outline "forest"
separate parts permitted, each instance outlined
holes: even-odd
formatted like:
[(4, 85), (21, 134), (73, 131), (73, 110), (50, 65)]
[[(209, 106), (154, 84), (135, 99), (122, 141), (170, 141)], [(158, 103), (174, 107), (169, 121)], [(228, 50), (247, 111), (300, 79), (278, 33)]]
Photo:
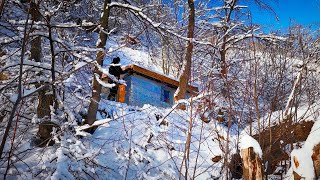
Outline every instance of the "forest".
[[(263, 13), (277, 19), (277, 13), (272, 5), (275, 1), (257, 0), (117, 0), (0, 0), (0, 179), (45, 179), (58, 180), (69, 179), (214, 179), (320, 179), (320, 23), (309, 26), (292, 21), (286, 29), (269, 29), (255, 21)], [(122, 66), (128, 69), (131, 80), (118, 78), (109, 70), (118, 56)], [(127, 88), (123, 101), (110, 99), (104, 94), (111, 91), (114, 87)], [(315, 0), (320, 11), (320, 2)], [(156, 103), (157, 98), (162, 103)]]

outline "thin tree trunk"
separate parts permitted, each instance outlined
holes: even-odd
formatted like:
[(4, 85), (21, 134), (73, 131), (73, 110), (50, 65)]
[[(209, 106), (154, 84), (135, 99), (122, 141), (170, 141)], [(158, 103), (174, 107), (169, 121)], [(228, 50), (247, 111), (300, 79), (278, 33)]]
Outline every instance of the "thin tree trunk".
[[(93, 82), (92, 93), (91, 101), (89, 106), (88, 115), (86, 120), (85, 123), (90, 125), (94, 123), (96, 119), (96, 115), (98, 108), (99, 102), (100, 100), (101, 86), (94, 76)], [(105, 32), (108, 28), (108, 21), (110, 10), (109, 4), (111, 3), (111, 0), (105, 0), (104, 5), (102, 17), (101, 16), (100, 22), (102, 30), (100, 30), (99, 37), (96, 48), (100, 48), (105, 49), (106, 41), (108, 37), (108, 36)], [(105, 53), (104, 51), (98, 51), (96, 56), (96, 60), (99, 65), (102, 65)], [(93, 72), (99, 75), (101, 77), (102, 74), (96, 66)]]
[[(229, 29), (226, 25), (223, 29), (224, 29), (223, 40), (221, 47), (220, 54), (221, 62), (221, 76), (222, 78), (226, 78), (228, 71), (226, 59), (227, 47), (226, 49), (227, 43), (227, 33)], [(230, 23), (231, 17), (231, 15), (234, 9), (235, 3), (236, 5), (237, 0), (233, 0), (230, 5), (228, 5), (229, 1), (225, 1), (225, 6), (230, 6), (230, 9), (225, 9), (226, 16), (225, 17), (225, 24), (226, 24)]]
[(298, 74), (295, 82), (289, 97), (288, 96), (288, 100), (285, 108), (284, 116), (287, 116), (289, 112), (289, 110), (293, 102), (296, 90), (298, 88), (302, 78), (302, 74), (303, 70), (301, 70)]
[(258, 128), (259, 135), (259, 139), (258, 142), (261, 143), (261, 139), (260, 135), (261, 129), (260, 130), (261, 126), (261, 118), (259, 108), (259, 99), (257, 89), (258, 84), (257, 82), (257, 78), (258, 62), (256, 58), (256, 48), (255, 41), (252, 39), (254, 54), (255, 65), (254, 66), (254, 84), (253, 88), (254, 92), (254, 105), (257, 116)]
[[(51, 54), (51, 72), (52, 82), (56, 82), (55, 81), (56, 79), (55, 76), (55, 57), (54, 46), (54, 42), (52, 36), (52, 28), (50, 24), (51, 18), (48, 14), (47, 19), (47, 24), (49, 35), (50, 48)], [(51, 104), (55, 105), (54, 106), (54, 109), (56, 109), (58, 104), (57, 105), (56, 92), (56, 88), (55, 83), (53, 83), (51, 87), (52, 87), (52, 100)]]
[(186, 53), (182, 68), (179, 79), (179, 86), (174, 96), (175, 101), (185, 98), (187, 90), (189, 79), (191, 75), (191, 64), (193, 49), (193, 44), (192, 40), (194, 35), (195, 17), (195, 13), (194, 0), (188, 0), (189, 11), (188, 20), (188, 33), (187, 38), (188, 36), (189, 40), (187, 43)]
[(180, 168), (179, 180), (182, 174), (183, 163), (184, 165), (185, 163), (185, 178), (186, 180), (188, 179), (188, 175), (189, 163), (190, 149), (192, 133), (193, 126), (192, 109), (192, 100), (191, 98), (190, 109), (190, 115), (188, 127), (187, 138), (185, 146), (185, 149), (183, 159)]
[[(226, 57), (225, 42), (224, 42), (222, 48), (223, 50), (220, 51), (221, 65), (221, 69), (220, 74), (221, 72), (221, 77), (226, 78), (227, 72), (228, 74), (227, 68)], [(227, 40), (223, 40), (225, 41)]]

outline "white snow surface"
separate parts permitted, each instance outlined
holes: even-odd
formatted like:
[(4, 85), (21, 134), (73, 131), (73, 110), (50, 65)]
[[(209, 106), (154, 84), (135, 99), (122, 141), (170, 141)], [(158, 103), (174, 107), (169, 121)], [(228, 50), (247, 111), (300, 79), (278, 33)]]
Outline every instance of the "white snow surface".
[[(315, 179), (314, 166), (312, 158), (311, 159), (313, 152), (313, 148), (320, 143), (320, 120), (316, 120), (311, 130), (309, 135), (306, 140), (302, 148), (298, 149), (294, 149), (291, 153), (291, 159), (292, 169), (302, 177), (306, 179)], [(299, 164), (297, 168), (294, 162), (294, 157), (299, 163)]]
[[(302, 149), (294, 149), (291, 153), (291, 162), (293, 170), (300, 175), (300, 176), (305, 178), (306, 179), (314, 179), (315, 174), (314, 173), (313, 162), (311, 157), (312, 153), (311, 155), (305, 148), (300, 148)], [(294, 158), (299, 162), (299, 166), (297, 168), (294, 163)]]
[(254, 138), (249, 135), (245, 133), (243, 133), (240, 135), (240, 139), (239, 146), (241, 150), (244, 149), (248, 149), (246, 148), (252, 147), (254, 151), (254, 152), (258, 154), (261, 159), (262, 157), (262, 150), (259, 144)]
[[(98, 121), (94, 123), (99, 126), (93, 134), (86, 133), (82, 131), (87, 126), (82, 126), (72, 125), (76, 131), (77, 135), (81, 135), (81, 138), (77, 137), (73, 132), (66, 130), (70, 127), (71, 121), (61, 125), (63, 133), (56, 132), (60, 136), (56, 139), (56, 143), (53, 147), (43, 148), (39, 148), (30, 146), (30, 141), (23, 143), (32, 148), (34, 153), (30, 153), (20, 161), (14, 162), (20, 172), (13, 170), (9, 175), (12, 177), (17, 177), (23, 179), (76, 179), (80, 178), (87, 179), (132, 179), (178, 179), (180, 167), (183, 157), (187, 133), (188, 121), (190, 115), (189, 111), (174, 110), (164, 119), (169, 122), (169, 126), (159, 125), (159, 120), (157, 120), (155, 114), (159, 114), (164, 115), (168, 114), (171, 108), (167, 109), (146, 105), (141, 108), (131, 106), (121, 103), (109, 101), (102, 99), (100, 103), (99, 109), (109, 112), (111, 117), (107, 117), (102, 113), (97, 114)], [(192, 141), (190, 149), (190, 160), (188, 169), (190, 177), (192, 175), (195, 167), (196, 179), (209, 179), (215, 177), (221, 177), (220, 171), (222, 166), (222, 162), (214, 163), (211, 160), (214, 156), (222, 154), (218, 142), (214, 141), (215, 134), (211, 130), (216, 127), (213, 122), (206, 124), (202, 127), (202, 122), (198, 116), (194, 116), (194, 121), (192, 135)], [(72, 103), (69, 108), (73, 110)], [(219, 129), (223, 132), (227, 129)], [(181, 169), (184, 173), (185, 168)], [(17, 176), (18, 172), (22, 175)], [(26, 167), (24, 163), (29, 164)]]

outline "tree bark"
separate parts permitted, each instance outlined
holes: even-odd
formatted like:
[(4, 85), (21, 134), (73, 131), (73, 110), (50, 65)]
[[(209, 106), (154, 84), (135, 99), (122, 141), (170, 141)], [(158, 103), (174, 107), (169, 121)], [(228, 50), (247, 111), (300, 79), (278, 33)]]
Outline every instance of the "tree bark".
[(191, 75), (191, 64), (193, 49), (193, 44), (192, 40), (194, 36), (195, 18), (195, 13), (194, 0), (188, 0), (189, 11), (188, 18), (188, 34), (187, 36), (189, 40), (187, 43), (185, 59), (184, 60), (179, 79), (179, 86), (175, 94), (174, 99), (176, 101), (185, 98), (187, 90), (189, 79)]
[(3, 10), (5, 5), (5, 0), (1, 0), (0, 5), (0, 17), (2, 17)]
[[(92, 93), (91, 101), (89, 106), (87, 119), (86, 119), (85, 123), (91, 125), (95, 122), (96, 118), (96, 114), (98, 109), (99, 102), (100, 100), (101, 86), (94, 76), (93, 82)], [(108, 36), (105, 32), (108, 28), (108, 21), (110, 10), (109, 4), (111, 3), (111, 0), (105, 0), (103, 8), (103, 12), (102, 16), (100, 20), (101, 27), (104, 31), (100, 30), (99, 37), (96, 48), (100, 48), (105, 49), (106, 41), (108, 37)], [(105, 53), (104, 51), (98, 51), (96, 55), (96, 60), (99, 65), (102, 65)], [(102, 74), (96, 66), (93, 72), (99, 75), (101, 78)]]
[[(223, 28), (223, 36), (222, 40), (223, 40), (221, 47), (221, 48), (220, 52), (219, 50), (220, 56), (221, 76), (222, 78), (226, 78), (228, 71), (226, 56), (227, 52), (227, 47), (226, 49), (227, 43), (227, 36), (229, 29), (229, 27), (225, 25)], [(237, 0), (234, 0), (230, 2), (225, 1), (224, 0), (224, 5), (226, 6), (230, 6), (230, 7), (228, 10), (226, 7), (225, 12), (224, 23), (227, 24), (229, 24), (231, 20), (231, 15), (234, 9), (234, 7), (236, 4)], [(230, 3), (230, 5), (228, 4)]]
[(261, 159), (260, 158), (254, 151), (252, 147), (249, 147), (249, 148), (241, 150), (241, 153), (243, 161), (243, 178), (246, 180), (261, 180), (263, 179), (263, 175)]
[[(36, 62), (40, 62), (41, 60), (41, 38), (42, 37), (38, 36), (31, 40), (31, 46), (30, 53), (31, 51), (30, 58), (31, 60), (35, 60)], [(30, 4), (30, 9), (31, 19), (33, 22), (37, 22), (41, 20), (41, 14), (39, 10), (39, 4), (37, 4), (33, 1), (31, 1)], [(34, 29), (30, 30), (32, 31), (36, 30)]]
[[(38, 97), (37, 116), (38, 118), (42, 118), (46, 116), (50, 117), (51, 113), (50, 106), (53, 105), (53, 97), (51, 93), (49, 94), (47, 93), (48, 89), (44, 89), (40, 91), (39, 90)], [(30, 45), (31, 45), (30, 54), (30, 59), (35, 61), (37, 62), (41, 62), (41, 51), (42, 53), (41, 46), (41, 37), (39, 36), (31, 40)], [(30, 9), (31, 19), (33, 22), (37, 22), (41, 20), (41, 14), (39, 10), (39, 4), (38, 4), (31, 0), (30, 5)], [(41, 86), (41, 83), (37, 83), (36, 86), (37, 88)], [(30, 30), (34, 32), (34, 29)]]

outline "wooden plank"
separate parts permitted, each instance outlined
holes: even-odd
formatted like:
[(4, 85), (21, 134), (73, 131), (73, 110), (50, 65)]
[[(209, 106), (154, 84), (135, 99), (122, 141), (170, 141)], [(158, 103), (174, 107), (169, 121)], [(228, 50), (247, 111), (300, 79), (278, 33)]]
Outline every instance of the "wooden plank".
[(119, 85), (118, 94), (118, 102), (124, 103), (125, 101), (126, 90), (126, 86), (122, 84)]

